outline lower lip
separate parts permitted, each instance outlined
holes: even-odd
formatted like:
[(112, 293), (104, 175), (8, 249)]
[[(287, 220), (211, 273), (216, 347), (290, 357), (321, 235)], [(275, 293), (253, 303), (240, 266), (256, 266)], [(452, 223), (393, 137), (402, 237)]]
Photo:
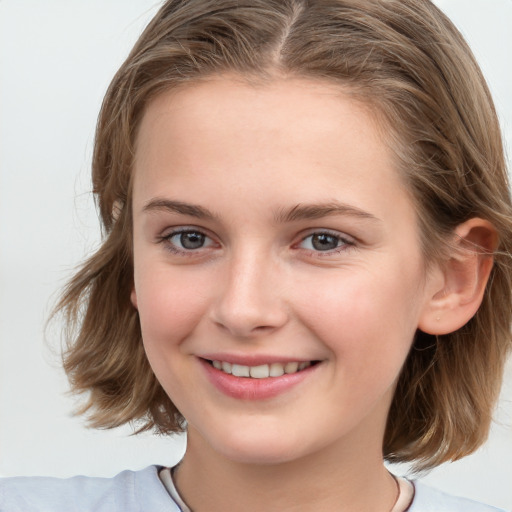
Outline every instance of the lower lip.
[(245, 400), (262, 400), (275, 397), (288, 391), (300, 383), (314, 372), (319, 365), (318, 363), (296, 373), (292, 374), (285, 374), (279, 377), (272, 377), (260, 379), (233, 376), (215, 368), (209, 363), (203, 359), (199, 359), (211, 383), (221, 392), (230, 397)]

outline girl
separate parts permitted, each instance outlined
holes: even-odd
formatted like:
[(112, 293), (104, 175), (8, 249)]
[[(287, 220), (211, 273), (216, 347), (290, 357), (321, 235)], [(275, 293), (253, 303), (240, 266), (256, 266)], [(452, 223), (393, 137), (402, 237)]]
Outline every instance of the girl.
[(142, 35), (108, 90), (98, 122), (92, 179), (105, 232), (104, 243), (69, 283), (58, 309), (66, 314), (72, 333), (63, 363), (75, 391), (89, 393), (84, 410), (96, 427), (113, 427), (133, 421), (166, 434), (187, 429), (187, 450), (179, 466), (122, 473), (113, 479), (7, 479), (0, 484), (0, 510), (193, 510), (450, 511), (493, 510), (483, 505), (444, 495), (415, 482), (396, 478), (385, 469), (383, 461), (411, 462), (416, 469), (428, 469), (471, 453), (485, 441), (510, 344), (511, 280), (511, 207), (499, 127), (487, 87), (467, 46), (447, 18), (426, 0), (167, 1)]

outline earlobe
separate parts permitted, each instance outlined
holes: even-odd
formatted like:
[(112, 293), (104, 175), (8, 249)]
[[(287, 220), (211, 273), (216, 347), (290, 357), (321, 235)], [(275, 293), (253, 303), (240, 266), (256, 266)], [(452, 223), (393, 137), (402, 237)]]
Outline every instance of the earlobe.
[(493, 264), (493, 255), (498, 243), (498, 238), (496, 230), (490, 222), (479, 218), (475, 218), (467, 221), (456, 228), (453, 240), (453, 248), (447, 261), (437, 267), (429, 278), (430, 296), (427, 294), (427, 301), (421, 315), (418, 328), (427, 334), (439, 335), (451, 333), (463, 326), (474, 316), (480, 306)]
[(130, 297), (132, 305), (133, 305), (135, 309), (138, 309), (137, 301), (137, 297), (135, 289), (135, 288), (133, 285)]

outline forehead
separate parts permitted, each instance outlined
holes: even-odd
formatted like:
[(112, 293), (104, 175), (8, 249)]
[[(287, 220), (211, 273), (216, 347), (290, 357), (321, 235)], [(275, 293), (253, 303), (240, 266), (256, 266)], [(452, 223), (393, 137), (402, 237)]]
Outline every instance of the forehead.
[[(171, 120), (176, 127), (176, 132), (180, 132), (190, 124), (194, 124), (194, 129), (203, 133), (222, 130), (227, 132), (230, 128), (243, 126), (244, 130), (238, 135), (252, 137), (264, 132), (269, 135), (286, 133), (311, 139), (317, 133), (332, 131), (334, 124), (337, 130), (350, 131), (356, 136), (364, 130), (365, 137), (379, 138), (382, 142), (386, 142), (377, 122), (376, 110), (360, 100), (345, 87), (328, 81), (296, 78), (275, 79), (270, 81), (250, 81), (242, 77), (218, 75), (204, 80), (183, 85), (167, 90), (153, 98), (146, 107), (137, 139), (137, 148), (149, 141), (143, 137), (150, 130), (158, 130), (158, 125), (164, 125)], [(343, 124), (336, 122), (341, 119), (347, 120)]]
[(290, 199), (298, 203), (330, 199), (351, 199), (352, 203), (364, 202), (366, 196), (373, 196), (377, 189), (398, 189), (405, 193), (390, 150), (382, 135), (382, 130), (367, 106), (348, 95), (338, 86), (331, 83), (302, 79), (283, 79), (264, 84), (252, 84), (231, 78), (219, 77), (164, 92), (150, 102), (141, 123), (136, 146), (134, 196), (138, 198), (177, 193), (187, 195), (204, 187), (219, 187), (229, 195), (236, 188), (241, 192), (263, 197), (269, 203)]

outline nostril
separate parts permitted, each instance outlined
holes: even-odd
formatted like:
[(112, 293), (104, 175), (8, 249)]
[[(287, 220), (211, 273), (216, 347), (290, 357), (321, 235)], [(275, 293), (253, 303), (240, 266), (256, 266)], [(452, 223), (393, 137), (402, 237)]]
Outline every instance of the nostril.
[(276, 328), (272, 326), (258, 326), (253, 329), (255, 331), (270, 331)]
[(229, 332), (232, 335), (238, 337), (250, 337), (256, 335), (260, 335), (269, 334), (286, 323), (287, 319), (287, 315), (261, 311), (248, 311), (244, 313), (222, 310), (216, 310), (211, 317), (216, 326), (225, 332)]

